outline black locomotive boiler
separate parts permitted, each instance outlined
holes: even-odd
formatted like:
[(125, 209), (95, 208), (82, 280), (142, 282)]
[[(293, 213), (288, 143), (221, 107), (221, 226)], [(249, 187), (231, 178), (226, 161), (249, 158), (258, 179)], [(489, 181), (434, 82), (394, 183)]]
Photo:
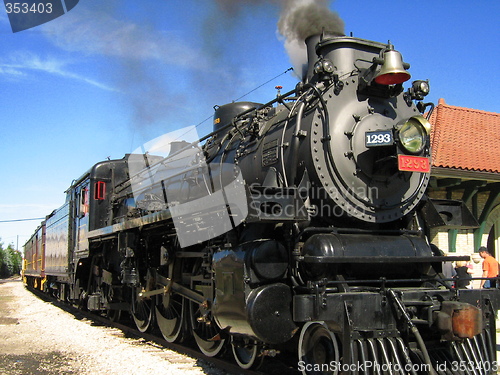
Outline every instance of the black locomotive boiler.
[[(169, 342), (193, 339), (205, 355), (216, 356), (224, 346), (230, 346), (239, 365), (248, 369), (266, 357), (289, 351), (297, 353), (297, 368), (304, 373), (403, 374), (493, 373), (496, 369), (495, 314), (500, 301), (497, 289), (481, 290), (455, 289), (442, 276), (443, 257), (431, 249), (427, 232), (447, 203), (441, 201), (439, 208), (425, 195), (430, 173), (430, 125), (424, 114), (430, 105), (422, 102), (429, 89), (427, 81), (416, 81), (404, 92), (403, 84), (410, 76), (399, 52), (390, 44), (322, 33), (307, 39), (309, 61), (303, 80), (293, 90), (266, 103), (235, 102), (215, 108), (214, 131), (196, 142), (175, 141), (169, 144), (168, 156), (142, 152), (98, 163), (68, 188), (66, 204), (49, 215), (26, 245), (24, 276), (27, 283), (116, 319), (125, 311), (130, 312), (141, 332), (156, 324)], [(450, 262), (464, 257), (446, 257)]]

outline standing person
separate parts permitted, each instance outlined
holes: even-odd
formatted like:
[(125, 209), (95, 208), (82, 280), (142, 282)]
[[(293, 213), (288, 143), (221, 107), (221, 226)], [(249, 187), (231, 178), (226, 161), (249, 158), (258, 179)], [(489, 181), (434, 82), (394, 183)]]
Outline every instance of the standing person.
[[(443, 282), (450, 287), (454, 287), (454, 283), (451, 279), (455, 278), (456, 274), (456, 270), (453, 266), (452, 262), (444, 261), (442, 264), (442, 274), (444, 278), (449, 280)], [(445, 253), (434, 244), (430, 244), (431, 249), (434, 255), (437, 256), (445, 256)]]
[(471, 278), (472, 278), (471, 274), (472, 272), (465, 261), (458, 261), (457, 260), (455, 269), (456, 271), (456, 288), (461, 288), (459, 289), (467, 288), (471, 288), (470, 283)]
[[(452, 262), (447, 261), (442, 263), (442, 272), (445, 279), (456, 279), (457, 273), (454, 267), (453, 266)], [(446, 283), (452, 286), (454, 286), (454, 281), (448, 280), (446, 282)]]
[[(483, 271), (482, 278), (491, 278), (498, 277), (499, 269), (499, 264), (497, 260), (490, 254), (486, 247), (483, 246), (479, 248), (479, 254), (483, 260), (483, 265), (482, 267)], [(489, 288), (496, 287), (496, 280), (481, 280), (481, 288)]]

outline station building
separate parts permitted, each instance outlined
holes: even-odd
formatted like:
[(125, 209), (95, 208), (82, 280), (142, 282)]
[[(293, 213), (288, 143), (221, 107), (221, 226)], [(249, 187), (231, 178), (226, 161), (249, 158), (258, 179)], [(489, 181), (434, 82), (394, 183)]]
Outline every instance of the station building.
[[(444, 99), (440, 99), (430, 118), (432, 126), (431, 138), (432, 152), (431, 175), (428, 192), (432, 199), (451, 199), (464, 202), (475, 220), (463, 216), (464, 223), (458, 224), (447, 209), (440, 213), (445, 225), (433, 227), (430, 231), (431, 242), (450, 255), (470, 255), (475, 277), (480, 277), (482, 260), (478, 253), (479, 246), (486, 246), (495, 258), (500, 261), (500, 114), (473, 109), (448, 105)], [(457, 205), (456, 210), (460, 210)]]

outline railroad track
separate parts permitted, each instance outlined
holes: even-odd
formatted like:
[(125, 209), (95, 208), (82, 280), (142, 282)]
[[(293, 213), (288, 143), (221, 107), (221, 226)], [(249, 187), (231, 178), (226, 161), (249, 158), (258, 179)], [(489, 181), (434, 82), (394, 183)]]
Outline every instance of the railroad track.
[(167, 358), (170, 362), (182, 361), (182, 356), (188, 356), (196, 360), (207, 364), (203, 367), (207, 375), (211, 373), (210, 368), (222, 370), (228, 374), (245, 375), (263, 375), (273, 373), (278, 373), (282, 375), (299, 375), (300, 372), (276, 358), (266, 357), (261, 366), (256, 370), (250, 370), (242, 369), (236, 364), (229, 350), (216, 357), (209, 357), (200, 352), (195, 343), (188, 342), (185, 344), (170, 343), (162, 338), (160, 332), (141, 332), (137, 330), (134, 324), (133, 319), (126, 317), (119, 322), (113, 321), (106, 317), (92, 312), (83, 310), (75, 306), (32, 288), (28, 288), (31, 292), (44, 301), (52, 304), (69, 313), (79, 320), (86, 320), (92, 322), (92, 324), (116, 329), (124, 335), (122, 336), (138, 339), (146, 348), (149, 347), (151, 351), (167, 349), (176, 352)]

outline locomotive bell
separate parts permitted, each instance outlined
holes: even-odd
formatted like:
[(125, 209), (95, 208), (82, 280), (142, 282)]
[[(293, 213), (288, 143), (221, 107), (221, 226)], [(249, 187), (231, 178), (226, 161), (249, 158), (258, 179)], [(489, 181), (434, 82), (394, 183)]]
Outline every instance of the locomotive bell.
[(399, 84), (404, 82), (410, 79), (411, 75), (405, 69), (401, 54), (393, 48), (393, 47), (390, 43), (389, 48), (383, 51), (383, 62), (382, 67), (380, 71), (374, 79), (376, 83), (384, 85), (388, 85)]

